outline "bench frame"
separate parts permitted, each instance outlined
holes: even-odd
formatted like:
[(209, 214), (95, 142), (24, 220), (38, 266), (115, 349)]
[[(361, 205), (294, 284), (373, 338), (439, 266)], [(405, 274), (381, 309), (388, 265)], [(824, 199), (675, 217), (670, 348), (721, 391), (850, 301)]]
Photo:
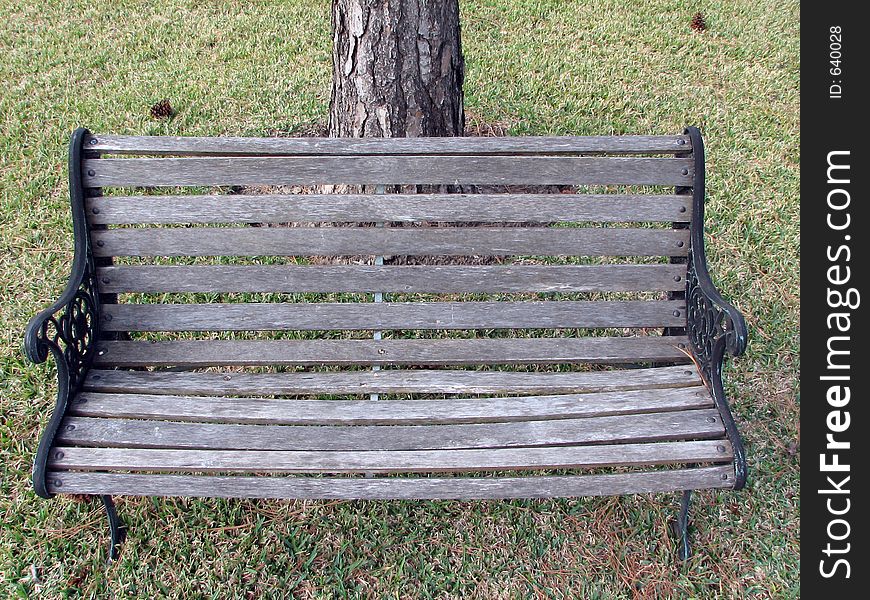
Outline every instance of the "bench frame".
[[(97, 354), (97, 341), (123, 338), (123, 334), (101, 332), (101, 306), (116, 302), (116, 295), (99, 293), (96, 278), (96, 268), (108, 264), (112, 260), (94, 256), (85, 213), (86, 195), (99, 195), (99, 190), (87, 189), (83, 186), (82, 160), (88, 155), (85, 143), (89, 130), (81, 128), (73, 132), (69, 152), (69, 183), (75, 247), (73, 265), (67, 285), (58, 300), (35, 316), (27, 326), (24, 342), (26, 356), (34, 363), (42, 363), (52, 354), (57, 365), (58, 389), (55, 407), (39, 442), (33, 466), (33, 485), (38, 496), (52, 498), (46, 478), (50, 451), (67, 410), (67, 401), (78, 392)], [(677, 155), (694, 159), (694, 178), (692, 187), (677, 188), (677, 194), (693, 194), (693, 212), (690, 225), (674, 223), (674, 227), (690, 227), (690, 246), (687, 258), (671, 258), (672, 262), (688, 262), (685, 292), (669, 292), (669, 299), (686, 299), (686, 328), (666, 328), (665, 335), (688, 335), (690, 353), (711, 393), (733, 449), (735, 478), (733, 489), (743, 489), (747, 475), (746, 459), (742, 441), (727, 400), (722, 379), (722, 370), (726, 352), (735, 358), (743, 353), (747, 343), (747, 327), (742, 314), (724, 299), (713, 283), (708, 271), (704, 247), (705, 164), (702, 136), (696, 127), (687, 127), (684, 132), (692, 141), (690, 153)], [(110, 560), (115, 559), (127, 531), (118, 518), (111, 496), (103, 495), (102, 500), (106, 509), (111, 532)], [(684, 492), (676, 528), (682, 540), (681, 557), (686, 559), (690, 552), (687, 534), (690, 490)]]

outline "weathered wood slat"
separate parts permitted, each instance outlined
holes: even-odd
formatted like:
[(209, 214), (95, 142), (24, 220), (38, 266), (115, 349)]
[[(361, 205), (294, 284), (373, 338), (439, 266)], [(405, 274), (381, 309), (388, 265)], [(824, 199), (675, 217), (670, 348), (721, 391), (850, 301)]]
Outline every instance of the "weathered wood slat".
[(497, 223), (522, 222), (541, 223), (567, 221), (616, 222), (688, 222), (691, 218), (691, 195), (655, 196), (547, 194), (419, 194), (373, 195), (298, 194), (287, 195), (127, 196), (120, 197), (104, 196), (87, 199), (87, 213), (90, 224), (183, 223), (249, 223), (326, 222), (415, 222), (424, 221), (447, 222), (482, 222)]
[(72, 416), (139, 419), (157, 419), (187, 422), (293, 425), (405, 425), (502, 422), (596, 417), (613, 415), (688, 410), (712, 407), (712, 398), (704, 386), (592, 393), (472, 399), (459, 398), (447, 400), (328, 400), (212, 397), (82, 392), (68, 405), (68, 413)]
[(434, 293), (587, 292), (680, 291), (685, 289), (686, 266), (677, 264), (616, 264), (612, 265), (494, 266), (375, 266), (365, 265), (343, 266), (269, 266), (251, 265), (149, 266), (119, 266), (98, 268), (98, 282), (103, 293), (153, 292), (377, 292)]
[(619, 369), (607, 371), (559, 372), (523, 372), (455, 370), (396, 370), (337, 372), (247, 373), (203, 373), (108, 370), (92, 369), (88, 374), (83, 385), (85, 391), (116, 393), (203, 395), (281, 395), (312, 394), (317, 395), (389, 393), (402, 394), (427, 393), (462, 394), (492, 394), (507, 393), (528, 394), (589, 393), (596, 392), (697, 386), (701, 380), (694, 366), (680, 366), (644, 369)]
[(452, 339), (326, 340), (240, 340), (100, 341), (94, 364), (98, 367), (180, 366), (185, 367), (287, 365), (439, 365), (620, 363), (679, 361), (688, 362), (687, 356), (677, 345), (687, 339), (675, 336), (637, 336), (627, 337)]
[(130, 158), (84, 159), (82, 168), (84, 187), (268, 185), (319, 185), (326, 184), (375, 185), (422, 184), (431, 185), (454, 184), (499, 185), (636, 185), (693, 186), (694, 162), (687, 158), (650, 158), (499, 156), (296, 156), (292, 157), (176, 158)]
[(177, 496), (233, 498), (361, 499), (376, 500), (402, 499), (406, 500), (423, 499), (458, 500), (597, 496), (636, 493), (661, 493), (691, 489), (732, 488), (735, 480), (733, 466), (714, 466), (709, 467), (595, 475), (507, 477), (467, 477), (335, 478), (284, 476), (259, 477), (237, 476), (154, 475), (86, 472), (49, 472), (47, 478), (48, 488), (51, 493), (127, 495), (138, 496)]
[(85, 140), (85, 148), (90, 151), (109, 154), (231, 156), (300, 155), (370, 155), (413, 154), (430, 155), (503, 154), (579, 154), (605, 153), (609, 154), (662, 153), (669, 154), (691, 152), (690, 136), (680, 135), (564, 136), (470, 137), (442, 138), (386, 138), (382, 139), (360, 138), (276, 138), (134, 136), (93, 134)]
[(110, 418), (67, 417), (55, 440), (56, 445), (122, 448), (295, 451), (345, 451), (408, 450), (556, 446), (604, 443), (622, 443), (724, 438), (724, 429), (717, 410), (711, 409), (644, 414), (505, 423), (436, 425), (308, 426), (191, 423)]
[(439, 330), (529, 328), (613, 328), (638, 327), (645, 328), (685, 326), (685, 301), (622, 301), (476, 302), (360, 303), (280, 303), (188, 304), (111, 304), (103, 306), (102, 330), (107, 331), (203, 331), (334, 330), (434, 329)]
[(50, 469), (206, 472), (365, 473), (435, 472), (578, 468), (656, 465), (731, 461), (732, 455), (730, 444), (725, 440), (709, 441), (667, 442), (632, 444), (519, 448), (400, 451), (268, 451), (240, 450), (185, 450), (110, 448), (55, 447), (50, 454), (48, 465)]
[(512, 228), (490, 227), (461, 228), (443, 227), (397, 228), (338, 228), (334, 227), (292, 228), (203, 227), (199, 228), (131, 228), (91, 231), (95, 256), (284, 256), (383, 255), (434, 255), (457, 256), (480, 255), (502, 256), (515, 255), (605, 256), (686, 256), (689, 243), (688, 230), (601, 228)]

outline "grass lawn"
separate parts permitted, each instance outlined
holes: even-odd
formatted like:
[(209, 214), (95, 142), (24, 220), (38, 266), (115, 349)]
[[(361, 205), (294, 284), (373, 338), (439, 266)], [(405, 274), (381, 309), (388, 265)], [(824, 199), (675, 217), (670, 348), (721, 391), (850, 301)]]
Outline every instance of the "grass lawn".
[[(297, 597), (538, 597), (627, 598), (798, 597), (799, 499), (799, 232), (799, 8), (797, 0), (669, 1), (463, 0), (463, 41), (467, 64), (466, 103), (470, 121), (498, 123), (512, 135), (640, 133), (669, 134), (695, 123), (705, 133), (708, 156), (708, 253), (714, 280), (746, 315), (752, 336), (747, 355), (727, 368), (726, 385), (746, 441), (751, 471), (745, 492), (699, 492), (693, 505), (695, 557), (681, 565), (667, 524), (677, 510), (677, 495), (514, 502), (323, 502), (119, 499), (119, 510), (132, 530), (120, 560), (108, 569), (104, 565), (107, 528), (99, 502), (36, 498), (29, 481), (32, 457), (55, 396), (53, 367), (27, 365), (20, 347), (25, 321), (60, 292), (70, 268), (73, 248), (65, 169), (67, 136), (80, 124), (98, 132), (187, 135), (264, 135), (303, 128), (326, 117), (331, 72), (328, 1), (206, 2), (190, 0), (110, 3), (52, 0), (30, 3), (0, 0), (0, 332), (0, 438), (2, 445), (0, 491), (0, 597), (282, 597), (291, 590)], [(169, 122), (151, 119), (148, 107), (167, 97), (178, 113)], [(698, 9), (707, 16), (708, 31), (694, 34), (688, 24)]]

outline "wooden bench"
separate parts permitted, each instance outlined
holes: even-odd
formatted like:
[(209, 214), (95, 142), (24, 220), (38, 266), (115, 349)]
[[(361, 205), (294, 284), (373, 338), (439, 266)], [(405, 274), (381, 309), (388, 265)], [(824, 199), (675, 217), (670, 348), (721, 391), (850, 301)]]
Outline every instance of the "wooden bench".
[[(69, 168), (75, 247), (72, 275), (60, 300), (34, 318), (26, 331), (26, 355), (37, 364), (54, 354), (60, 382), (57, 404), (39, 443), (34, 470), (35, 491), (44, 498), (60, 493), (102, 495), (110, 516), (113, 554), (125, 533), (112, 505), (112, 495), (335, 499), (439, 499), (536, 498), (684, 491), (678, 526), (685, 556), (689, 489), (743, 487), (747, 473), (741, 442), (722, 387), (723, 355), (743, 353), (747, 336), (744, 318), (714, 289), (707, 271), (703, 243), (704, 155), (699, 130), (690, 127), (680, 136), (379, 139), (278, 139), (103, 136), (79, 128), (72, 137)], [(365, 187), (365, 193), (322, 193), (331, 183)], [(557, 193), (533, 186), (575, 186)]]

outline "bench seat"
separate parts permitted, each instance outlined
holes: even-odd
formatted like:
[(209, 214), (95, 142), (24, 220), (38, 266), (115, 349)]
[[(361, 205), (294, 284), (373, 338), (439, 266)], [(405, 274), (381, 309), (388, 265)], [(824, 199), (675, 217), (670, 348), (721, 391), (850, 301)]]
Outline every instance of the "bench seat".
[[(440, 497), (471, 498), (570, 496), (733, 486), (733, 455), (720, 415), (693, 365), (619, 371), (527, 373), (436, 370), (395, 370), (324, 373), (244, 374), (93, 370), (71, 403), (49, 459), (49, 489), (53, 492), (131, 494), (152, 494), (160, 481), (162, 494), (324, 498)], [(387, 483), (379, 479), (274, 477), (281, 474), (418, 474), (490, 471), (490, 477), (468, 479), (471, 487), (458, 486), (456, 478), (414, 477)], [(551, 477), (492, 476), (492, 472), (578, 469), (595, 467), (632, 467), (629, 473), (559, 476), (557, 485), (539, 483)], [(421, 391), (452, 396), (438, 399), (369, 399), (368, 394), (404, 394)], [(276, 394), (302, 394), (332, 391), (338, 398), (275, 398)], [(495, 397), (455, 397), (459, 389), (490, 393)], [(261, 490), (262, 478), (240, 477), (250, 473), (272, 475)], [(642, 469), (661, 465), (680, 466), (662, 472)], [(147, 483), (153, 476), (142, 472), (176, 473)], [(686, 466), (700, 463), (712, 465), (702, 468)], [(218, 479), (200, 473), (221, 473)]]

